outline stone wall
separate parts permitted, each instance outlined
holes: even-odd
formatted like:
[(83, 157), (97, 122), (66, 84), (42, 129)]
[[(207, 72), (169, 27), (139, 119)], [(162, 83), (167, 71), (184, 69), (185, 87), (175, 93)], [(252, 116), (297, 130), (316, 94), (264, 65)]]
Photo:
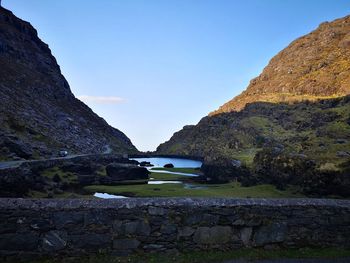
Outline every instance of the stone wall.
[(282, 247), (322, 247), (327, 246), (350, 247), (350, 200), (302, 199), (201, 199), (179, 198), (168, 199), (158, 198), (132, 198), (115, 200), (54, 200), (0, 199), (0, 257), (25, 256), (37, 256), (49, 254), (76, 255), (88, 253), (111, 253), (121, 255), (154, 251), (176, 251), (218, 249), (223, 250), (247, 247), (263, 247), (267, 248)]

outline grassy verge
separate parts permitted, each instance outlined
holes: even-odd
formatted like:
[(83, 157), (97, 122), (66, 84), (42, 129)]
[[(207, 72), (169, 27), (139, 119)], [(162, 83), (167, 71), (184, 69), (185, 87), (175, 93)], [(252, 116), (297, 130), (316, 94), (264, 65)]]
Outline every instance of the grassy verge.
[(206, 187), (199, 189), (187, 189), (181, 184), (172, 184), (151, 185), (146, 184), (142, 185), (105, 186), (103, 185), (88, 186), (84, 189), (90, 192), (103, 192), (105, 193), (122, 195), (126, 193), (131, 193), (137, 197), (236, 197), (245, 198), (250, 197), (259, 198), (279, 198), (302, 197), (302, 195), (297, 193), (292, 189), (290, 188), (284, 191), (277, 190), (273, 185), (260, 185), (249, 187), (243, 187), (238, 183), (234, 183), (211, 185), (194, 185), (197, 186)]
[(242, 259), (251, 260), (278, 259), (306, 259), (310, 258), (317, 259), (327, 259), (346, 258), (350, 257), (350, 250), (334, 248), (329, 248), (315, 249), (306, 248), (302, 249), (288, 249), (274, 250), (252, 249), (243, 249), (223, 252), (219, 251), (194, 252), (190, 252), (178, 254), (152, 254), (138, 255), (126, 257), (122, 257), (98, 255), (92, 255), (88, 257), (78, 258), (59, 258), (36, 261), (32, 261), (29, 263), (56, 263), (60, 262), (73, 263), (79, 262), (92, 263), (132, 263), (147, 262), (154, 263), (159, 262), (166, 263), (170, 262), (189, 263), (193, 263), (222, 262), (228, 260)]

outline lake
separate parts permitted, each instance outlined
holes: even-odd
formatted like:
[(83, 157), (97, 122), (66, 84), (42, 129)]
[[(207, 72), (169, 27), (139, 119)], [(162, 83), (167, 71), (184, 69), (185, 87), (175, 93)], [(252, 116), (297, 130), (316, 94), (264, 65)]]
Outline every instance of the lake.
[(163, 170), (157, 170), (151, 169), (154, 167), (146, 167), (147, 169), (153, 173), (158, 173), (178, 175), (190, 176), (194, 176), (195, 177), (199, 175), (197, 174), (185, 173), (179, 172), (175, 172)]
[[(203, 162), (195, 160), (189, 159), (173, 158), (159, 157), (151, 157), (147, 158), (130, 158), (131, 160), (135, 160), (139, 162), (149, 162), (155, 166), (151, 167), (144, 167), (154, 173), (158, 173), (188, 176), (198, 176), (198, 174), (185, 173), (168, 171), (162, 170), (153, 170), (151, 168), (162, 167), (166, 164), (170, 163), (174, 165), (174, 168), (197, 168), (201, 167), (202, 163)], [(182, 181), (174, 180), (162, 181), (164, 180), (150, 180), (146, 183), (153, 185), (168, 184), (182, 184), (184, 188), (189, 189), (205, 189), (205, 186), (199, 186), (188, 183), (183, 183)], [(94, 196), (99, 198), (106, 199), (114, 199), (126, 198), (125, 196), (108, 194), (109, 193), (95, 193)]]
[(131, 160), (135, 160), (139, 162), (149, 162), (155, 166), (153, 167), (164, 167), (165, 164), (169, 164), (169, 163), (173, 164), (175, 168), (196, 168), (201, 167), (202, 163), (201, 161), (189, 159), (174, 158), (160, 157), (148, 157), (146, 158), (130, 158)]

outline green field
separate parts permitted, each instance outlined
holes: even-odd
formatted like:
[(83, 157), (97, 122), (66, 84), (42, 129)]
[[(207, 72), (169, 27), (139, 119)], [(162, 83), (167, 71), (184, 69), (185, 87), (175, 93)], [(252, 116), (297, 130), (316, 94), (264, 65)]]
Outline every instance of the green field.
[(111, 186), (97, 185), (84, 187), (84, 189), (92, 193), (96, 192), (139, 197), (231, 197), (250, 198), (248, 197), (257, 198), (292, 198), (303, 197), (302, 195), (294, 191), (290, 188), (284, 191), (277, 190), (273, 185), (260, 185), (249, 187), (243, 187), (238, 183), (216, 184), (211, 185), (195, 184), (191, 184), (196, 186), (205, 187), (205, 189), (187, 189), (181, 184), (175, 184), (167, 183), (169, 184), (152, 185), (148, 184), (136, 185), (127, 185)]
[(191, 179), (191, 177), (182, 175), (178, 175), (165, 173), (151, 172), (152, 173), (148, 176), (154, 180), (164, 180), (162, 181), (174, 180), (178, 181), (178, 180), (182, 181), (186, 181), (190, 179)]
[[(99, 192), (120, 195), (140, 197), (234, 197), (245, 198), (249, 197), (256, 198), (275, 198), (304, 197), (294, 189), (290, 187), (283, 191), (277, 189), (272, 185), (259, 185), (248, 187), (242, 187), (239, 183), (233, 182), (225, 184), (199, 184), (192, 181), (193, 177), (187, 176), (156, 172), (152, 172), (152, 170), (177, 172), (186, 173), (199, 173), (199, 170), (192, 168), (151, 168), (150, 181), (156, 180), (169, 181), (182, 181), (183, 184), (166, 183), (162, 184), (139, 184), (135, 185), (127, 184), (111, 186), (99, 185), (87, 186), (84, 189), (92, 193)], [(195, 187), (200, 187), (193, 189), (183, 187), (188, 184)]]
[[(191, 168), (151, 168), (148, 181), (180, 181), (183, 183), (147, 184), (147, 180), (138, 180), (122, 181), (115, 185), (111, 186), (101, 185), (93, 185), (84, 187), (86, 193), (73, 194), (72, 192), (52, 193), (52, 196), (56, 198), (89, 198), (93, 193), (97, 192), (134, 197), (223, 197), (252, 198), (293, 198), (303, 197), (303, 195), (297, 192), (295, 188), (290, 187), (285, 190), (278, 190), (272, 185), (259, 185), (248, 187), (242, 187), (239, 183), (235, 182), (224, 184), (200, 184), (193, 181), (193, 177), (179, 174), (170, 174), (161, 171), (166, 171), (196, 174), (200, 173), (199, 169)], [(77, 178), (74, 174), (63, 172), (55, 167), (44, 171), (43, 175), (49, 178), (53, 178), (55, 176), (59, 176), (61, 181), (66, 182), (74, 182)], [(47, 197), (47, 193), (31, 192), (30, 197), (43, 198)], [(105, 176), (105, 171), (99, 171), (101, 176)], [(195, 187), (194, 189), (187, 186)]]

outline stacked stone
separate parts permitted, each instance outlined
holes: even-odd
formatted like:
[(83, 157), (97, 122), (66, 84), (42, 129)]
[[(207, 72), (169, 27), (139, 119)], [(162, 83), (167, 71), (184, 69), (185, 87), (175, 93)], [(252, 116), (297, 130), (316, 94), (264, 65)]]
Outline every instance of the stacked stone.
[(197, 199), (181, 198), (167, 199), (157, 198), (143, 199), (143, 198), (119, 200), (33, 200), (19, 199), (0, 199), (0, 254), (3, 258), (27, 255), (33, 256), (54, 255), (71, 255), (76, 256), (88, 253), (102, 253), (121, 255), (150, 252), (170, 252), (214, 249), (230, 250), (248, 247), (278, 248), (313, 247), (350, 247), (350, 201), (342, 200), (292, 199), (288, 200), (248, 199)]

